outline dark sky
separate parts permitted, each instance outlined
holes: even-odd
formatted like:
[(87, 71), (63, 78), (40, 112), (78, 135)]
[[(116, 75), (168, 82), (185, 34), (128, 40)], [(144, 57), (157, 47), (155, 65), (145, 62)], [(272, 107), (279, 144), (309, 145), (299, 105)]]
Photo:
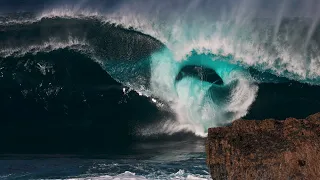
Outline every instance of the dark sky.
[(185, 10), (186, 9), (195, 7), (199, 12), (203, 9), (210, 9), (210, 11), (220, 13), (222, 8), (227, 8), (229, 12), (233, 11), (230, 9), (239, 9), (243, 4), (244, 9), (244, 13), (254, 12), (259, 14), (262, 16), (277, 16), (280, 11), (287, 16), (305, 16), (310, 17), (319, 16), (320, 8), (320, 0), (0, 0), (0, 12), (17, 11), (28, 11), (48, 9), (57, 6), (69, 5), (76, 6), (83, 8), (92, 8), (104, 10), (107, 10), (111, 8), (116, 9), (114, 7), (120, 4), (127, 4), (131, 9), (148, 10), (146, 11), (159, 10), (168, 13), (167, 10), (171, 13), (176, 11), (179, 15), (179, 9)]
[(89, 0), (91, 1), (85, 0), (0, 0), (0, 11), (2, 12), (23, 11), (31, 11), (47, 9), (51, 7), (57, 6), (70, 5), (79, 5), (83, 7), (91, 7), (108, 8), (112, 7), (122, 1), (120, 0)]

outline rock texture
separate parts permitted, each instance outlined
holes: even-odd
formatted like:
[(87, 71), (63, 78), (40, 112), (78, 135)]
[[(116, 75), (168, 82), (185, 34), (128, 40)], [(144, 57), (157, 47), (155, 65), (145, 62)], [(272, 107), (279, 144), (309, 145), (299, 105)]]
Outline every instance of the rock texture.
[(320, 113), (318, 113), (301, 120), (291, 118), (281, 121), (272, 119), (259, 121), (247, 120), (238, 120), (233, 122), (231, 126), (215, 128), (210, 128), (208, 132), (208, 136), (206, 145), (207, 161), (213, 179), (244, 179), (248, 180), (253, 179), (300, 179), (316, 179), (320, 178)]

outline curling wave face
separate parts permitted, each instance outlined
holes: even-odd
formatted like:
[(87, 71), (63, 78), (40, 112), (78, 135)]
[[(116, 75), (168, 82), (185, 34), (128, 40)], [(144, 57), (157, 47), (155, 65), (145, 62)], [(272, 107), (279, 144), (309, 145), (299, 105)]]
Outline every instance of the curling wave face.
[[(229, 123), (233, 120), (246, 115), (248, 109), (254, 100), (257, 92), (257, 87), (247, 70), (235, 65), (225, 62), (225, 57), (217, 57), (211, 54), (198, 54), (194, 52), (183, 61), (176, 61), (169, 50), (163, 50), (152, 55), (151, 76), (151, 90), (155, 96), (167, 102), (177, 115), (177, 119), (183, 124), (188, 124), (192, 125), (192, 130), (200, 135), (205, 135), (206, 129), (210, 127), (214, 127), (224, 125)], [(210, 73), (215, 73), (217, 79), (212, 79), (212, 81), (206, 81), (205, 77), (211, 75), (202, 69), (207, 67), (213, 71)], [(194, 68), (182, 72), (183, 68), (188, 66)], [(177, 79), (178, 73), (185, 73), (185, 75)], [(197, 76), (192, 76), (192, 70), (197, 71)]]
[[(127, 9), (133, 5), (128, 3), (120, 6), (117, 12), (102, 13), (64, 8), (53, 9), (25, 19), (7, 17), (0, 19), (0, 26), (2, 30), (0, 56), (5, 58), (52, 51), (56, 49), (71, 48), (90, 57), (99, 64), (117, 81), (142, 95), (149, 97), (161, 108), (168, 108), (175, 114), (179, 124), (185, 126), (198, 135), (204, 136), (208, 127), (225, 125), (246, 115), (251, 105), (255, 100), (258, 89), (257, 83), (270, 82), (276, 83), (281, 82), (284, 78), (316, 85), (320, 85), (320, 68), (319, 43), (317, 39), (319, 31), (310, 30), (313, 24), (295, 19), (284, 19), (279, 25), (266, 21), (242, 16), (241, 22), (238, 16), (224, 16), (212, 18), (204, 13), (210, 12), (206, 8), (202, 14), (196, 11), (196, 6), (183, 13), (180, 7), (177, 12), (184, 14), (177, 19), (157, 11), (155, 15), (151, 16), (149, 11), (138, 9), (139, 3), (134, 4), (134, 8)], [(257, 76), (252, 76), (248, 68), (253, 68), (260, 72)], [(39, 37), (31, 32), (41, 29), (43, 33)], [(28, 39), (20, 39), (13, 34), (20, 34)], [(270, 78), (262, 74), (265, 72), (275, 75)], [(216, 74), (213, 79), (207, 79), (212, 73)], [(300, 36), (306, 32), (312, 37)]]

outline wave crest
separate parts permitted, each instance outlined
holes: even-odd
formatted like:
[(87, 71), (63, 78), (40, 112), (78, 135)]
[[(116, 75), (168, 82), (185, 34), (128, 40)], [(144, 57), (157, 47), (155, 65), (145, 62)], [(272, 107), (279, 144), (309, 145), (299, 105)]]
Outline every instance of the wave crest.
[[(80, 52), (90, 56), (97, 62), (117, 81), (146, 96), (160, 99), (175, 113), (180, 124), (192, 126), (192, 130), (197, 134), (205, 134), (207, 127), (224, 125), (245, 115), (255, 99), (258, 89), (256, 84), (257, 80), (250, 76), (248, 68), (254, 68), (262, 72), (269, 72), (274, 75), (316, 85), (320, 84), (320, 63), (319, 44), (318, 40), (310, 37), (318, 36), (319, 30), (312, 35), (308, 34), (307, 38), (302, 35), (309, 31), (310, 25), (293, 18), (281, 21), (275, 34), (273, 24), (261, 19), (246, 18), (240, 22), (238, 18), (231, 16), (212, 19), (204, 14), (198, 13), (194, 16), (183, 16), (173, 19), (159, 12), (151, 16), (150, 12), (144, 12), (140, 13), (128, 10), (127, 7), (120, 7), (119, 11), (102, 13), (91, 11), (76, 10), (63, 8), (46, 11), (35, 17), (24, 20), (15, 19), (0, 21), (0, 26), (5, 28), (19, 24), (24, 27), (54, 21), (66, 30), (55, 36), (68, 37), (68, 40), (58, 38), (47, 42), (24, 44), (19, 48), (4, 48), (0, 51), (0, 55), (5, 58), (9, 56), (22, 56), (27, 53), (33, 53), (51, 51), (61, 48), (68, 48), (78, 45), (91, 52), (86, 51)], [(177, 77), (183, 67), (193, 65), (213, 69), (223, 81), (223, 85), (207, 82), (200, 78), (187, 75), (177, 81)], [(77, 20), (79, 25), (61, 21), (66, 20)], [(85, 27), (82, 32), (76, 29), (82, 25)], [(263, 82), (263, 77), (258, 80)]]

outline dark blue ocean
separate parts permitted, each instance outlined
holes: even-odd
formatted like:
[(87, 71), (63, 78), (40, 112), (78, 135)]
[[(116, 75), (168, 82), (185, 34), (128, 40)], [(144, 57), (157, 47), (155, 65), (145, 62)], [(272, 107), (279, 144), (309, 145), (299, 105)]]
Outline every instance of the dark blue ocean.
[(208, 128), (226, 126), (238, 119), (262, 120), (267, 118), (284, 119), (288, 117), (303, 118), (320, 110), (320, 59), (319, 2), (310, 0), (302, 1), (207, 0), (147, 1), (82, 0), (78, 1), (2, 0), (0, 4), (0, 179), (206, 179), (210, 179), (209, 170), (206, 165), (205, 142)]

